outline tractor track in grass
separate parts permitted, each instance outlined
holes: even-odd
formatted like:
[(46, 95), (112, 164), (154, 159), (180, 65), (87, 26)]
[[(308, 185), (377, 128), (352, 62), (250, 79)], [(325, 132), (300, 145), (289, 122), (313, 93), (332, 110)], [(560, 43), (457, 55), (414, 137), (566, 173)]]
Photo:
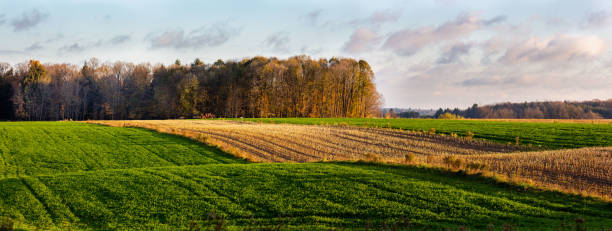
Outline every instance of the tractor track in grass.
[(21, 182), (29, 192), (37, 201), (39, 203), (42, 205), (46, 212), (50, 217), (52, 223), (55, 225), (55, 221), (59, 218), (52, 210), (42, 197), (35, 192), (35, 191), (29, 183), (22, 177), (20, 177)]

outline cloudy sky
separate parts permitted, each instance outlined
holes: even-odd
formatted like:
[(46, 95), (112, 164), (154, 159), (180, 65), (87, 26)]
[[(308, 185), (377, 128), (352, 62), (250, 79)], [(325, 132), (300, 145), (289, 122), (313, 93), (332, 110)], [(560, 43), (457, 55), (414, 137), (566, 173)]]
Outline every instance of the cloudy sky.
[(250, 1), (106, 0), (4, 1), (0, 2), (0, 61), (15, 64), (36, 58), (46, 63), (81, 63), (92, 56), (104, 61), (126, 61), (170, 64), (179, 59), (186, 63), (198, 58), (210, 63), (218, 59), (238, 59), (260, 55), (284, 58), (305, 53), (313, 58), (338, 56), (365, 59), (375, 71), (378, 90), (383, 94), (386, 107), (436, 108), (441, 107), (466, 107), (474, 103), (485, 104), (510, 101), (581, 100), (612, 98), (612, 1), (562, 1), (546, 0), (476, 1), (442, 0), (420, 1), (322, 0), (294, 1), (272, 0)]

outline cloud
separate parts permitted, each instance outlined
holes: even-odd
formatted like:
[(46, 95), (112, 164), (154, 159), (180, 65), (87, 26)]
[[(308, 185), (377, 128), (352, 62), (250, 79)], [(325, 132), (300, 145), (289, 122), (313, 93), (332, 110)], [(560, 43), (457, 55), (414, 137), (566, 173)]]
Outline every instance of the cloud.
[(474, 44), (468, 43), (459, 42), (450, 47), (447, 51), (444, 52), (437, 62), (439, 64), (447, 64), (456, 62), (463, 56), (469, 53), (469, 52), (473, 45)]
[(591, 27), (604, 27), (612, 25), (612, 14), (606, 11), (599, 11), (595, 12), (592, 12), (588, 14), (584, 22), (586, 26)]
[(357, 28), (351, 36), (349, 40), (343, 46), (342, 50), (349, 53), (360, 53), (368, 51), (372, 49), (378, 43), (380, 39), (376, 32), (372, 30), (365, 28)]
[[(612, 81), (609, 75), (611, 69), (609, 63), (601, 62), (568, 63), (564, 65), (551, 66), (534, 63), (521, 63), (511, 64), (496, 62), (485, 65), (468, 62), (458, 62), (441, 65), (437, 65), (430, 63), (424, 63), (420, 60), (406, 63), (402, 57), (394, 57), (391, 62), (383, 66), (384, 70), (376, 71), (379, 91), (384, 92), (389, 106), (434, 108), (443, 107), (466, 107), (474, 103), (483, 104), (507, 101), (518, 102), (540, 100), (578, 100), (598, 98), (610, 98), (610, 88)], [(409, 101), (404, 99), (420, 99)], [(478, 48), (475, 43), (473, 49)]]
[(96, 47), (100, 47), (109, 45), (112, 46), (123, 44), (131, 39), (131, 36), (127, 35), (118, 35), (114, 37), (107, 40), (100, 39), (95, 43), (85, 47), (85, 48)]
[(25, 53), (23, 51), (11, 50), (0, 50), (0, 54), (8, 55), (23, 54)]
[(300, 53), (305, 54), (318, 54), (326, 50), (320, 47), (316, 48), (312, 48), (308, 46), (305, 45), (301, 47), (300, 52)]
[(32, 11), (22, 13), (21, 17), (18, 17), (11, 20), (11, 25), (12, 25), (15, 32), (28, 30), (34, 27), (39, 24), (45, 20), (49, 17), (49, 13), (42, 12), (37, 9), (33, 9)]
[(148, 39), (152, 48), (156, 49), (161, 48), (166, 48), (185, 49), (189, 48), (194, 49), (204, 47), (215, 47), (223, 44), (239, 33), (239, 30), (224, 23), (219, 23), (209, 26), (204, 26), (186, 33), (181, 29), (168, 30), (160, 34), (154, 34)]
[(37, 42), (35, 43), (30, 46), (24, 49), (27, 51), (32, 51), (39, 50), (43, 48), (40, 44), (40, 43)]
[(477, 14), (462, 14), (453, 20), (445, 23), (436, 27), (427, 26), (414, 29), (405, 29), (392, 33), (386, 40), (382, 48), (390, 49), (400, 56), (411, 56), (426, 46), (436, 44), (444, 41), (453, 40), (461, 37), (470, 35), (473, 32), (486, 26), (489, 26), (506, 20), (506, 16), (498, 16), (488, 20), (481, 20)]
[(483, 20), (483, 24), (489, 26), (487, 25), (491, 25), (503, 22), (507, 20), (507, 16), (505, 15), (500, 15), (488, 20)]
[(45, 43), (49, 43), (58, 41), (64, 38), (64, 35), (61, 33), (57, 33), (55, 37), (50, 38), (46, 40), (45, 39)]
[(108, 41), (109, 44), (114, 45), (118, 45), (126, 42), (130, 40), (132, 38), (128, 35), (119, 35), (112, 38)]
[(543, 62), (565, 62), (580, 59), (588, 59), (597, 57), (605, 52), (608, 48), (606, 42), (601, 38), (597, 36), (581, 36), (560, 35), (548, 38), (542, 38), (534, 37), (511, 45), (500, 59), (501, 62), (508, 63)]
[(286, 52), (290, 51), (288, 46), (290, 41), (288, 33), (286, 31), (282, 31), (273, 34), (269, 36), (264, 40), (264, 44), (269, 47), (270, 47), (274, 50), (280, 52)]
[(323, 11), (322, 9), (319, 9), (311, 11), (301, 17), (305, 19), (306, 19), (307, 22), (314, 25), (315, 24), (317, 23)]
[(386, 22), (390, 22), (397, 21), (399, 18), (403, 13), (402, 8), (397, 8), (399, 9), (389, 9), (376, 11), (369, 16), (365, 18), (356, 19), (352, 21), (351, 20), (351, 24), (369, 24), (378, 25)]
[(480, 28), (481, 22), (477, 16), (472, 14), (464, 14), (459, 16), (454, 20), (443, 24), (437, 27), (423, 27), (415, 29), (405, 29), (391, 34), (384, 43), (383, 48), (392, 49), (396, 54), (404, 56), (410, 56), (426, 46), (432, 44), (442, 41), (454, 39), (468, 34)]
[(60, 51), (64, 52), (75, 53), (79, 53), (85, 50), (86, 49), (84, 46), (80, 45), (77, 43), (72, 43), (74, 44), (64, 46), (60, 48)]
[(392, 21), (397, 21), (402, 14), (402, 10), (400, 9), (387, 9), (389, 10), (378, 11), (374, 12), (370, 17), (370, 20), (374, 23), (382, 23)]
[(5, 15), (4, 14), (0, 14), (0, 25), (2, 25), (6, 22)]
[(470, 87), (477, 86), (486, 86), (505, 85), (510, 84), (514, 82), (516, 82), (511, 79), (506, 79), (500, 76), (496, 75), (497, 76), (484, 76), (486, 77), (481, 76), (467, 79), (460, 82), (461, 87), (462, 86)]

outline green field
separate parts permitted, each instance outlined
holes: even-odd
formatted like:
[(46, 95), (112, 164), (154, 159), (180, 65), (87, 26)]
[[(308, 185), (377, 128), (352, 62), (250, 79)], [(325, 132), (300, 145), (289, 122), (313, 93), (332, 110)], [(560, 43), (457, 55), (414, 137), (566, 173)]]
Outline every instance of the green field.
[(247, 118), (243, 119), (231, 119), (233, 120), (276, 123), (309, 124), (348, 125), (370, 127), (387, 127), (398, 129), (420, 131), (429, 131), (433, 128), (436, 133), (449, 134), (454, 133), (464, 137), (468, 131), (473, 133), (475, 138), (485, 139), (503, 143), (515, 143), (517, 136), (521, 144), (541, 145), (542, 147), (555, 149), (564, 148), (575, 148), (597, 146), (612, 146), (612, 124), (565, 123), (523, 122), (484, 121), (474, 120), (449, 120), (427, 119), (382, 119), (360, 118)]
[(429, 225), (435, 230), (465, 225), (473, 229), (485, 229), (490, 222), (499, 230), (504, 223), (516, 224), (522, 230), (557, 230), (564, 222), (569, 223), (578, 217), (584, 218), (589, 228), (612, 227), (612, 203), (596, 199), (538, 190), (496, 182), (492, 179), (421, 167), (358, 163), (254, 164), (233, 158), (217, 149), (183, 138), (135, 128), (117, 128), (69, 122), (25, 122), (21, 123), (0, 123), (1, 138), (0, 149), (0, 201), (0, 221), (9, 218), (22, 228), (65, 229), (112, 229), (169, 230), (186, 229), (192, 224), (203, 226), (220, 221), (207, 221), (210, 212), (223, 217), (227, 227), (235, 229), (253, 226), (261, 228), (280, 224), (289, 229), (365, 228), (370, 222), (372, 227), (381, 227), (384, 220), (393, 223), (404, 217), (417, 227)]
[(221, 151), (181, 137), (152, 132), (137, 128), (119, 128), (89, 125), (80, 123), (66, 122), (9, 122), (0, 124), (0, 176), (8, 177), (64, 173), (69, 172), (148, 167), (192, 165), (216, 163), (245, 163)]

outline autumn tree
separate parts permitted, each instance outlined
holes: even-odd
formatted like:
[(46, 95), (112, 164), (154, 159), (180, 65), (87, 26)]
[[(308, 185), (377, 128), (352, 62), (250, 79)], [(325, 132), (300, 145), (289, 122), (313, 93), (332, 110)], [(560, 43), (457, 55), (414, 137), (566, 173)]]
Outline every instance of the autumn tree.
[(35, 60), (12, 67), (8, 64), (0, 65), (0, 103), (0, 107), (8, 109), (0, 118), (12, 118), (33, 120), (88, 119), (163, 119), (195, 116), (210, 113), (223, 117), (363, 117), (379, 115), (380, 97), (374, 84), (374, 75), (369, 65), (363, 60), (340, 58), (314, 60), (307, 56), (297, 56), (286, 59), (256, 57), (239, 60), (219, 60), (209, 65), (197, 59), (189, 65), (184, 65), (178, 60), (171, 65), (132, 64), (124, 62), (102, 63), (96, 59), (87, 60), (81, 67), (68, 64), (54, 64), (44, 65)]

